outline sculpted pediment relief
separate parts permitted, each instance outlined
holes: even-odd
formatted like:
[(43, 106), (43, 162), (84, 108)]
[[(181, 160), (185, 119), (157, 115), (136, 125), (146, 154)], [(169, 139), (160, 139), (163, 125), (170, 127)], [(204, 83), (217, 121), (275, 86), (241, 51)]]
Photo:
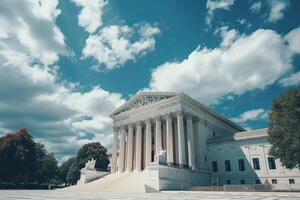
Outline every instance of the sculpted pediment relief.
[(155, 103), (162, 100), (168, 99), (177, 95), (177, 93), (171, 93), (153, 92), (142, 92), (130, 99), (130, 100), (115, 111), (111, 114), (113, 115), (116, 115), (126, 111), (140, 107), (151, 104)]

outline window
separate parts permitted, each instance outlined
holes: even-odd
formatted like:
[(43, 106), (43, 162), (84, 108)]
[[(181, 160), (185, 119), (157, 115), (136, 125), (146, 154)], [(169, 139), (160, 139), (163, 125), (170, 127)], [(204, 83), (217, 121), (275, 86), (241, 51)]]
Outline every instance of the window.
[(273, 179), (271, 180), (272, 184), (277, 184), (277, 179)]
[(230, 160), (225, 160), (225, 171), (229, 172), (230, 170), (231, 172), (231, 167)]
[(239, 159), (238, 162), (239, 167), (239, 171), (245, 171), (245, 164), (244, 159)]
[(241, 182), (239, 183), (244, 185), (245, 184), (245, 180), (243, 179), (242, 179), (239, 181)]
[(207, 161), (207, 156), (205, 154), (205, 161)]
[(295, 180), (293, 179), (289, 179), (289, 184), (295, 184)]
[(231, 180), (226, 180), (226, 184), (229, 185), (231, 185)]
[(268, 157), (269, 170), (270, 169), (276, 169), (276, 166), (274, 157)]
[(255, 184), (261, 184), (261, 183), (260, 179), (256, 179), (255, 182)]
[(217, 161), (212, 161), (212, 171), (214, 172), (218, 172), (218, 165)]
[(213, 136), (216, 136), (215, 131), (213, 131)]
[(252, 159), (253, 163), (253, 166), (254, 170), (260, 170), (260, 167), (259, 158), (254, 158)]

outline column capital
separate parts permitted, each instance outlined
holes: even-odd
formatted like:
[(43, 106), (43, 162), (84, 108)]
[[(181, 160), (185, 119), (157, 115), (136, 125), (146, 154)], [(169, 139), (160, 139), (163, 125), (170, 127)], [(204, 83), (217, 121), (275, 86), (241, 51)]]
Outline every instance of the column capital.
[(165, 117), (168, 121), (169, 120), (173, 117), (171, 117), (171, 113), (167, 113), (166, 115), (165, 113)]
[(133, 123), (129, 123), (128, 125), (127, 123), (128, 129), (132, 129), (134, 126), (134, 124)]
[(186, 116), (188, 120), (192, 120), (193, 119), (193, 115), (190, 113), (186, 113)]
[(147, 119), (145, 120), (146, 124), (151, 124), (152, 120), (150, 117), (149, 119)]
[(126, 131), (126, 125), (123, 125), (120, 127), (121, 131)]
[(118, 131), (120, 128), (121, 127), (113, 126), (112, 128), (114, 132)]
[(200, 122), (201, 121), (200, 117), (196, 116), (194, 116), (193, 120), (196, 122)]
[(156, 118), (155, 116), (155, 121), (158, 122), (162, 121), (161, 120), (161, 116), (157, 116)]
[(182, 110), (177, 110), (176, 113), (177, 117), (183, 117), (184, 113)]
[(135, 123), (136, 127), (141, 127), (142, 125), (142, 121), (138, 121)]

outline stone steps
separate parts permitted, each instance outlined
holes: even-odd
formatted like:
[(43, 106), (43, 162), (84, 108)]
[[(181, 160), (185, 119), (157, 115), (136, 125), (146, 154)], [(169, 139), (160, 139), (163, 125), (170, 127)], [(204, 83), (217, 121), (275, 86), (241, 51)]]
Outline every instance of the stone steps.
[(145, 176), (143, 172), (141, 172), (125, 173), (127, 172), (123, 173), (110, 174), (104, 177), (89, 183), (78, 185), (77, 185), (62, 189), (64, 191), (69, 192), (84, 193), (105, 192), (112, 192), (141, 193), (145, 193), (145, 185), (146, 181)]

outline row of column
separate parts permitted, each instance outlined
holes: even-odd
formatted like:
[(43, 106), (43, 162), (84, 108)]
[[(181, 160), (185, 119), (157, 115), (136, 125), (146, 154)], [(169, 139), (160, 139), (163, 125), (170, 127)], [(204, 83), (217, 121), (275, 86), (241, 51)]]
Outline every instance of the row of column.
[[(186, 156), (188, 156), (188, 166), (194, 169), (195, 167), (194, 137), (192, 115), (186, 114), (187, 128), (187, 143), (188, 155), (186, 155), (185, 149), (186, 149), (185, 145), (184, 126), (184, 117), (182, 112), (177, 112), (178, 148), (178, 162), (179, 166), (187, 166), (186, 160)], [(133, 136), (134, 124), (129, 124), (129, 125), (121, 127), (121, 132), (119, 150), (118, 171), (120, 172), (129, 171), (133, 170), (132, 162), (133, 164)], [(174, 163), (174, 154), (173, 150), (174, 140), (173, 135), (172, 118), (170, 113), (165, 116), (166, 124), (166, 141), (167, 163)], [(136, 134), (135, 161), (137, 171), (142, 171), (142, 125), (140, 121), (134, 125), (136, 125)], [(147, 166), (151, 163), (152, 151), (152, 142), (151, 119), (144, 120), (146, 124), (145, 131), (145, 165)], [(162, 139), (161, 118), (157, 117), (155, 120), (155, 153), (159, 152), (162, 148)], [(112, 150), (112, 162), (111, 169), (112, 173), (116, 172), (117, 150), (118, 133), (118, 129), (114, 129), (113, 143)], [(126, 128), (128, 126), (127, 144), (127, 148), (125, 148)], [(125, 170), (125, 154), (127, 164)], [(126, 149), (128, 151), (125, 153)]]

